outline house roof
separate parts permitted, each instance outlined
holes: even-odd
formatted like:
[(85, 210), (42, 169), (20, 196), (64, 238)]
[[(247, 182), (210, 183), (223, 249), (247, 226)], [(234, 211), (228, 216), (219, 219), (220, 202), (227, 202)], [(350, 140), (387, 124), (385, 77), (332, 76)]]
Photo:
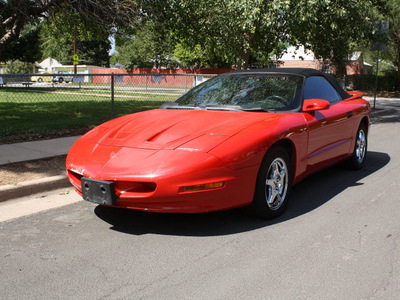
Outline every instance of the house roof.
[(300, 60), (313, 61), (315, 60), (315, 57), (314, 53), (310, 50), (305, 50), (304, 46), (291, 46), (286, 49), (286, 51), (279, 60), (284, 61), (296, 61)]
[(63, 66), (55, 59), (50, 57), (48, 58), (47, 58), (40, 63), (37, 65), (42, 68), (47, 68)]
[(351, 55), (350, 55), (348, 60), (351, 61), (355, 61), (359, 60), (360, 56), (361, 56), (362, 52), (358, 51), (353, 52)]

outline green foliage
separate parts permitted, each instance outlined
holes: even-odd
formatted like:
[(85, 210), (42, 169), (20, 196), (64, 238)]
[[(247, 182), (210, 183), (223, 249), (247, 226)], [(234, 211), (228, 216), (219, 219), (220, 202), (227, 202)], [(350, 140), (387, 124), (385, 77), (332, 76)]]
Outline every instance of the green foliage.
[(26, 62), (18, 61), (20, 60), (15, 60), (13, 61), (8, 61), (6, 64), (5, 72), (8, 74), (21, 74), (32, 73), (32, 64)]
[[(390, 73), (392, 73), (396, 71), (396, 65), (394, 65), (396, 55), (396, 52), (394, 48), (389, 46), (387, 50), (385, 51), (380, 51), (379, 56), (379, 75), (384, 75)], [(371, 47), (361, 48), (362, 54), (363, 52), (364, 61), (372, 65), (372, 74), (376, 74), (377, 51), (373, 51), (369, 48)]]
[(80, 41), (77, 46), (77, 54), (78, 54), (82, 64), (101, 66), (105, 67), (109, 67), (109, 63), (110, 59), (109, 55), (109, 51), (111, 47), (110, 43), (107, 38), (106, 40), (98, 40)]
[[(42, 58), (54, 57), (63, 64), (72, 64), (73, 42), (75, 32), (78, 40), (77, 53), (84, 63), (105, 66), (109, 65), (108, 52), (110, 48), (108, 36), (116, 31), (117, 52), (112, 58), (113, 64), (121, 63), (128, 69), (139, 67), (230, 67), (234, 66), (238, 69), (257, 66), (261, 67), (269, 64), (272, 55), (281, 56), (285, 47), (289, 45), (303, 45), (314, 52), (318, 58), (329, 61), (336, 66), (339, 72), (343, 72), (346, 60), (355, 49), (367, 48), (371, 37), (373, 20), (385, 19), (390, 20), (389, 49), (380, 55), (396, 66), (400, 66), (400, 0), (301, 0), (297, 1), (283, 0), (128, 0), (121, 1), (87, 0), (78, 1), (62, 0), (48, 0), (49, 7), (42, 6), (43, 2), (29, 1), (17, 2), (27, 10), (29, 16), (21, 14), (22, 8), (16, 8), (17, 1), (0, 1), (0, 18), (2, 22), (12, 15), (21, 16), (23, 25), (34, 23), (35, 27), (25, 26), (18, 42), (8, 41), (6, 49), (0, 42), (0, 54), (3, 58), (34, 62), (41, 53)], [(0, 25), (0, 39), (10, 32), (11, 24)], [(40, 30), (40, 50), (36, 37)]]
[(49, 57), (55, 58), (62, 64), (72, 64), (73, 46), (73, 36), (71, 32), (63, 31), (54, 31), (51, 23), (44, 21), (41, 25), (40, 39), (42, 46), (42, 59)]
[(137, 68), (168, 67), (176, 67), (177, 65), (172, 56), (173, 50), (173, 45), (170, 33), (164, 29), (159, 27), (152, 21), (149, 21), (142, 25), (142, 28), (132, 33), (117, 34), (117, 43), (116, 50), (118, 53), (115, 57), (115, 61), (123, 65), (127, 69)]
[(173, 54), (179, 63), (179, 66), (183, 68), (231, 68), (232, 64), (227, 58), (217, 51), (209, 51), (205, 49), (199, 44), (193, 46), (189, 45), (183, 40), (176, 44)]
[[(370, 91), (374, 91), (375, 87), (375, 83), (376, 77), (374, 74), (370, 74), (366, 75), (353, 75), (348, 78), (353, 84), (353, 90)], [(397, 82), (397, 73), (392, 71), (385, 75), (378, 76), (378, 80), (377, 91), (395, 91), (400, 89), (400, 87)]]
[(207, 60), (205, 51), (201, 47), (200, 45), (196, 45), (193, 47), (186, 45), (184, 41), (176, 44), (173, 54), (177, 59), (182, 67), (187, 68), (198, 68), (207, 67)]
[(19, 60), (24, 62), (33, 63), (41, 59), (41, 52), (39, 38), (39, 27), (30, 25), (28, 25), (22, 30), (21, 37), (17, 40), (10, 43), (6, 45), (2, 53), (2, 57), (3, 61), (15, 60)]
[(111, 55), (110, 60), (110, 65), (114, 65), (114, 66), (119, 63), (118, 54), (119, 53), (115, 52)]
[[(38, 23), (45, 19), (50, 20), (54, 25), (50, 31), (53, 35), (62, 34), (66, 31), (71, 33), (71, 28), (80, 27), (85, 27), (80, 36), (81, 40), (106, 40), (108, 34), (114, 31), (118, 26), (128, 26), (135, 24), (144, 11), (143, 6), (148, 1), (124, 0), (111, 0), (107, 1), (103, 0), (82, 0), (78, 1), (66, 0), (50, 0), (42, 1), (0, 0), (0, 60), (3, 60), (3, 52), (6, 46), (20, 38), (21, 31), (26, 25)], [(97, 35), (100, 33), (106, 33), (106, 37), (101, 38)], [(89, 36), (85, 36), (86, 32)]]
[(200, 47), (207, 57), (218, 57), (219, 60), (229, 64), (236, 64), (237, 68), (247, 68), (251, 53), (269, 53), (274, 51), (278, 45), (287, 39), (286, 29), (282, 9), (286, 5), (286, 1), (280, 0), (271, 1), (253, 0), (204, 0), (200, 1), (184, 0), (170, 0), (171, 8), (168, 15), (171, 20), (170, 26), (178, 38), (185, 41), (186, 48), (192, 51)]
[(397, 67), (397, 84), (400, 89), (400, 2), (397, 0), (382, 0), (376, 7), (377, 19), (389, 21), (388, 49), (388, 50), (381, 52), (381, 58), (390, 62)]
[(287, 12), (291, 36), (301, 44), (305, 45), (313, 51), (317, 57), (330, 60), (334, 65), (338, 67), (339, 71), (343, 70), (345, 62), (354, 49), (353, 46), (368, 38), (371, 32), (371, 13), (372, 5), (371, 1), (349, 0), (345, 1), (327, 0), (317, 0), (313, 1), (305, 0), (300, 0), (295, 2), (290, 2)]
[(41, 23), (41, 31), (40, 38), (43, 52), (42, 59), (49, 57), (55, 58), (62, 64), (73, 64), (73, 46), (74, 36), (76, 33), (77, 45), (76, 52), (83, 64), (103, 66), (109, 66), (109, 57), (108, 52), (111, 48), (107, 33), (100, 28), (86, 24), (82, 18), (77, 14), (67, 15), (65, 17), (61, 14), (51, 20), (48, 20)]

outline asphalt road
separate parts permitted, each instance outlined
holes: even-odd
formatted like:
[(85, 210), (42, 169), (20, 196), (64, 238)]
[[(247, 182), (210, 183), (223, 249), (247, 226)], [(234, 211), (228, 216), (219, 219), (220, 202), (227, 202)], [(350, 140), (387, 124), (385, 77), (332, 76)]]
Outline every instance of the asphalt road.
[[(103, 208), (80, 200), (69, 190), (58, 191), (34, 198), (16, 200), (19, 207), (29, 207), (34, 202), (56, 202), (68, 205), (0, 222), (0, 298), (5, 299), (394, 299), (400, 299), (400, 197), (399, 193), (400, 153), (400, 123), (373, 124), (370, 134), (368, 159), (363, 170), (355, 172), (336, 166), (308, 178), (295, 187), (286, 213), (275, 221), (264, 221), (250, 218), (236, 211), (194, 215), (155, 214)], [(0, 211), (10, 209), (10, 203), (2, 203)]]

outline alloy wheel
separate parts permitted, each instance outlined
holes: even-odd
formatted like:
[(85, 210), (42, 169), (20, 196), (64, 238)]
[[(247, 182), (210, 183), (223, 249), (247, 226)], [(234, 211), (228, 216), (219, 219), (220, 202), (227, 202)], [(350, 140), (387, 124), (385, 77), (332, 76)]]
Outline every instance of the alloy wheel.
[(279, 209), (279, 208), (285, 200), (288, 188), (288, 172), (286, 164), (283, 159), (278, 157), (271, 164), (267, 173), (267, 178), (265, 184), (265, 197), (268, 205), (270, 209), (275, 210)]

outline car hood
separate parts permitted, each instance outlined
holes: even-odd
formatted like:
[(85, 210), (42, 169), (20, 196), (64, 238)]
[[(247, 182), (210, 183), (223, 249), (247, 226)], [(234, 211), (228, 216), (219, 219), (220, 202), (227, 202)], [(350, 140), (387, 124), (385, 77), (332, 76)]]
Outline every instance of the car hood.
[(222, 111), (192, 110), (170, 110), (158, 109), (129, 115), (107, 122), (94, 129), (81, 138), (102, 145), (122, 147), (157, 150), (164, 149), (170, 149), (195, 150), (207, 152), (227, 139), (250, 126), (258, 122), (273, 118), (279, 118), (279, 114), (271, 113), (258, 113)]

